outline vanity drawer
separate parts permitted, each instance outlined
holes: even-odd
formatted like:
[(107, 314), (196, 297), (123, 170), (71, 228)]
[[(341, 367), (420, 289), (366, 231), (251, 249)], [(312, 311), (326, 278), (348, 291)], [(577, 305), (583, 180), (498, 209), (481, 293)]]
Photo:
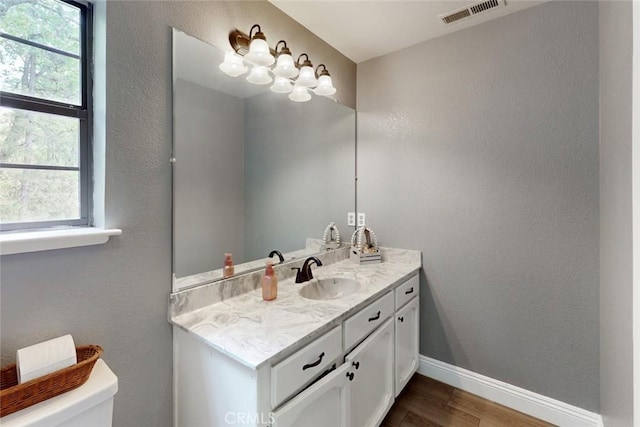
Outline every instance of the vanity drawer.
[(360, 341), (381, 324), (394, 312), (394, 295), (392, 290), (386, 294), (344, 322), (344, 326), (345, 330), (344, 337), (345, 350), (348, 350)]
[(395, 309), (398, 310), (419, 293), (419, 276), (420, 275), (416, 274), (395, 289)]
[(326, 369), (342, 352), (342, 327), (338, 326), (281, 362), (271, 368), (271, 400), (272, 408), (276, 407), (295, 392)]

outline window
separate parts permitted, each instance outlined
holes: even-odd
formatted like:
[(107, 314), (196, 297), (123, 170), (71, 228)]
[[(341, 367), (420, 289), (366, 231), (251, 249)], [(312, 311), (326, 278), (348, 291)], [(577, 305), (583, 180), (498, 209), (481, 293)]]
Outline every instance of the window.
[(0, 9), (0, 230), (32, 229), (59, 226), (91, 226), (91, 176), (90, 172), (92, 119), (92, 93), (90, 73), (92, 5), (69, 0), (3, 0)]

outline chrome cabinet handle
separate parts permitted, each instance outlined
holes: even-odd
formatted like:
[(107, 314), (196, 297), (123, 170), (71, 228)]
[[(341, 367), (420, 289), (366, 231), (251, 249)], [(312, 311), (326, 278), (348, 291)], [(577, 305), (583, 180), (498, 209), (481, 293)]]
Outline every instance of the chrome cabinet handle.
[(326, 353), (323, 352), (319, 355), (319, 359), (315, 362), (309, 364), (305, 364), (302, 368), (303, 371), (310, 368), (318, 366), (321, 362)]
[(378, 311), (376, 315), (377, 316), (372, 317), (368, 319), (369, 322), (374, 321), (380, 319), (381, 311)]

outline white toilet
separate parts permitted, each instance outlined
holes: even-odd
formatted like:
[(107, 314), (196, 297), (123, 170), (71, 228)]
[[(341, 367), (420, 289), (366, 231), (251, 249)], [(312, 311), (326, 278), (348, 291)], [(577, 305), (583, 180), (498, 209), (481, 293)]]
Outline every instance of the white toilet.
[(118, 388), (118, 379), (103, 360), (98, 359), (86, 383), (75, 389), (22, 410), (0, 418), (0, 427), (57, 427), (112, 427), (113, 400)]

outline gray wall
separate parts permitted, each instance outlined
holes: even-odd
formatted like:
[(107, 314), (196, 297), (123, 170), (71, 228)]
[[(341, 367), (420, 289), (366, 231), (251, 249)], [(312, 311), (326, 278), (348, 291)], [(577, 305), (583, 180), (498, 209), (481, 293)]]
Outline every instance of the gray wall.
[(600, 46), (600, 274), (600, 383), (601, 409), (605, 426), (633, 426), (633, 306), (632, 276), (633, 272), (632, 245), (632, 10), (632, 3), (628, 1), (599, 2)]
[(179, 79), (174, 83), (174, 155), (179, 161), (175, 163), (173, 180), (174, 210), (174, 261), (176, 278), (222, 268), (225, 252), (233, 253), (235, 263), (246, 262), (243, 250), (244, 214), (244, 99)]
[(599, 408), (599, 349), (598, 278), (599, 274), (598, 153), (598, 6), (596, 2), (551, 2), (358, 65), (358, 210), (367, 214), (367, 223), (375, 230), (382, 244), (422, 250), (424, 272), (421, 278), (421, 354), (596, 412)]
[(72, 333), (78, 343), (97, 343), (105, 348), (104, 359), (119, 377), (119, 390), (115, 403), (114, 426), (172, 426), (172, 334), (167, 319), (167, 303), (171, 285), (171, 168), (168, 160), (171, 153), (171, 25), (218, 46), (226, 46), (228, 33), (234, 26), (247, 31), (253, 23), (260, 23), (270, 41), (288, 39), (294, 51), (308, 50), (310, 55), (327, 63), (344, 102), (353, 105), (355, 101), (355, 65), (267, 2), (179, 2), (109, 1), (106, 6), (106, 113), (106, 179), (105, 184), (106, 226), (123, 228), (123, 235), (112, 239), (105, 245), (2, 257), (0, 277), (2, 298), (0, 308), (2, 364), (13, 361), (16, 348), (66, 333)]
[(305, 238), (322, 238), (326, 226), (333, 220), (341, 231), (343, 241), (349, 238), (353, 228), (346, 225), (346, 212), (354, 210), (355, 200), (354, 170), (355, 160), (355, 111), (323, 97), (315, 97), (307, 103), (293, 103), (285, 97), (275, 97), (268, 93), (246, 99), (245, 145), (245, 252), (247, 260), (264, 258), (272, 248), (285, 252), (305, 248)]

